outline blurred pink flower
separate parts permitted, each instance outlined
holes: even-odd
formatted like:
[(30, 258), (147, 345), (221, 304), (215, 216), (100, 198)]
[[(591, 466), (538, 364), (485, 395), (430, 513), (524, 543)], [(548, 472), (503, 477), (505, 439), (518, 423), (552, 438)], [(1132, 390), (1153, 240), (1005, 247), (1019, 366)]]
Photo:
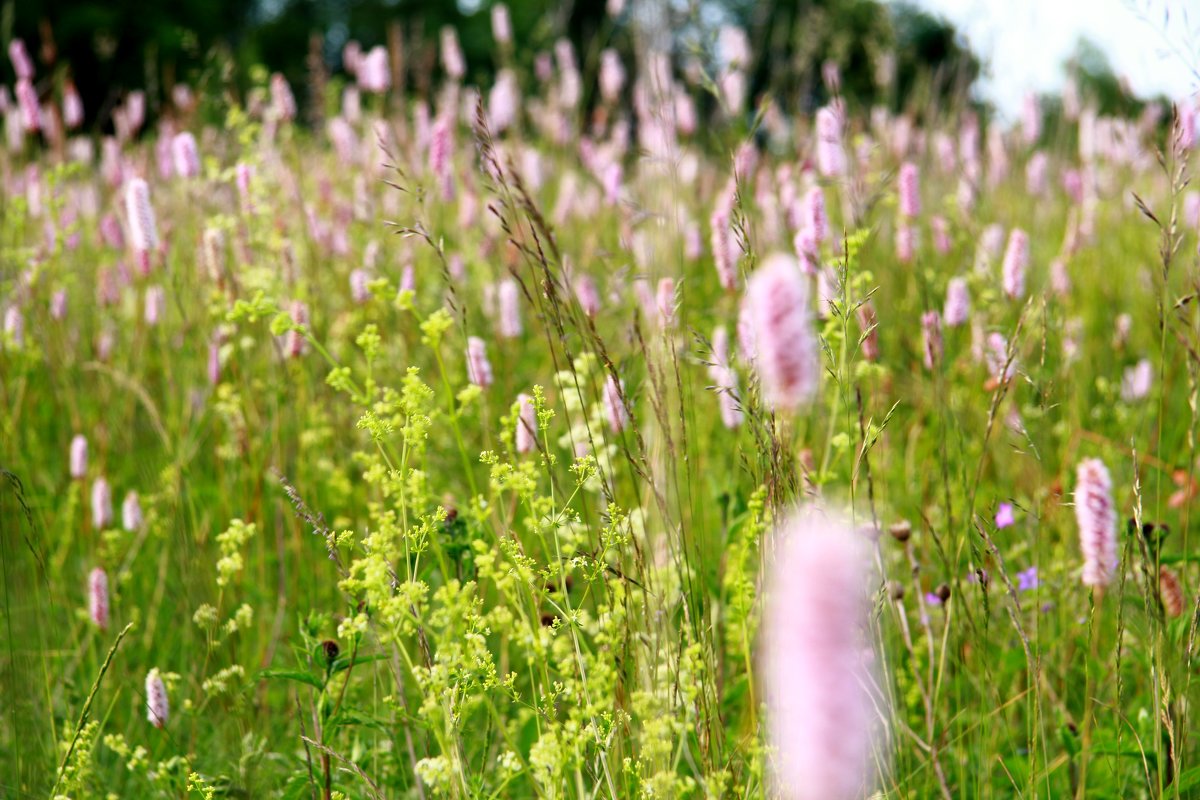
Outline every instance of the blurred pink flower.
[(166, 689), (165, 685), (157, 668), (149, 670), (145, 680), (145, 695), (148, 721), (160, 729), (164, 727), (169, 715), (169, 707)]
[(126, 182), (125, 193), (125, 204), (131, 244), (139, 258), (143, 274), (149, 273), (151, 255), (158, 247), (158, 234), (154, 211), (150, 201), (149, 187), (145, 180), (135, 177)]
[(479, 337), (472, 336), (468, 338), (467, 357), (467, 363), (468, 375), (470, 382), (482, 388), (488, 388), (493, 382), (493, 371), (486, 352), (486, 343)]
[(846, 157), (842, 142), (842, 124), (840, 116), (830, 105), (818, 110), (816, 117), (816, 153), (819, 172), (826, 177), (840, 177), (846, 173)]
[(523, 454), (531, 452), (535, 449), (538, 430), (538, 421), (532, 397), (522, 392), (517, 398), (518, 410), (515, 434), (515, 447), (517, 452)]
[(923, 339), (923, 359), (926, 369), (934, 370), (941, 362), (943, 353), (943, 340), (941, 322), (941, 316), (938, 311), (932, 310), (923, 314), (921, 320)]
[(88, 582), (89, 604), (89, 616), (93, 623), (101, 630), (107, 630), (109, 621), (109, 604), (108, 579), (105, 571), (101, 568), (97, 567), (90, 572)]
[(610, 428), (613, 433), (619, 433), (627, 426), (630, 420), (629, 413), (625, 400), (624, 380), (619, 382), (610, 374), (606, 379), (602, 394), (603, 404)]
[(752, 329), (755, 351), (755, 365), (761, 381), (765, 403), (776, 409), (791, 409), (814, 398), (820, 382), (820, 351), (817, 337), (812, 325), (808, 284), (801, 274), (794, 258), (777, 253), (767, 257), (751, 278), (746, 289), (746, 313)]
[(1117, 519), (1112, 497), (1112, 484), (1110, 475), (1104, 463), (1098, 459), (1086, 459), (1078, 465), (1074, 502), (1084, 563), (1082, 578), (1083, 584), (1094, 587), (1103, 587), (1110, 583), (1115, 576), (1119, 563), (1116, 532)]
[(949, 327), (958, 327), (963, 325), (968, 321), (970, 312), (970, 301), (969, 290), (965, 279), (961, 277), (955, 277), (950, 280), (947, 286), (947, 292), (943, 315), (945, 324)]
[(1029, 262), (1029, 244), (1028, 237), (1023, 230), (1014, 227), (1010, 233), (1002, 265), (1003, 287), (1006, 294), (1013, 299), (1019, 299), (1025, 295), (1025, 275)]
[(172, 141), (172, 152), (175, 171), (181, 178), (194, 178), (200, 175), (201, 165), (196, 139), (190, 132), (185, 131), (176, 135)]
[(15, 38), (9, 42), (8, 52), (14, 71), (18, 80), (31, 80), (34, 74), (33, 63), (29, 56), (23, 40)]
[(505, 45), (511, 44), (513, 39), (512, 23), (508, 7), (502, 3), (496, 3), (491, 10), (491, 20), (493, 35), (497, 43)]
[(390, 89), (391, 79), (387, 49), (381, 45), (374, 47), (363, 56), (359, 64), (356, 77), (359, 88), (366, 92), (377, 94), (384, 94)]
[(113, 510), (111, 490), (106, 479), (98, 476), (92, 484), (91, 501), (93, 526), (97, 531), (106, 528), (113, 522)]
[(919, 191), (919, 169), (913, 162), (906, 162), (900, 167), (898, 179), (899, 209), (900, 215), (907, 219), (912, 219), (920, 215), (921, 205)]
[(868, 786), (875, 723), (868, 662), (869, 644), (863, 632), (867, 622), (866, 586), (870, 583), (862, 544), (851, 526), (808, 509), (797, 514), (776, 530), (775, 558), (766, 577), (760, 664), (768, 716), (768, 737), (774, 751), (770, 761), (776, 789), (785, 800), (852, 800), (863, 797)]

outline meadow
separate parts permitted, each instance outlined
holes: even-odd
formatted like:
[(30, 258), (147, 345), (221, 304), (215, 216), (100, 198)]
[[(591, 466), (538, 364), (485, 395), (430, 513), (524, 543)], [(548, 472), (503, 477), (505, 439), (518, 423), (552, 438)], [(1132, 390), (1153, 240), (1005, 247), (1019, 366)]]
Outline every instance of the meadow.
[(748, 102), (733, 31), (722, 75), (696, 75), (654, 53), (635, 66), (609, 50), (585, 67), (565, 39), (528, 74), (505, 68), (482, 90), (466, 84), (453, 31), (444, 32), (431, 96), (390, 92), (387, 50), (347, 48), (323, 126), (301, 125), (287, 81), (262, 73), (247, 99), (180, 86), (154, 123), (139, 92), (123, 95), (109, 137), (74, 135), (72, 99), (6, 94), (0, 246), (0, 548), (4, 575), (0, 795), (15, 798), (923, 798), (1200, 796), (1200, 745), (1193, 733), (1199, 601), (1190, 538), (1200, 386), (1200, 194), (1188, 187), (1197, 114), (1188, 103), (1129, 119), (1101, 116), (1083, 95), (1051, 119), (1033, 98), (1013, 125), (961, 108), (855, 109), (840, 100), (836, 68), (824, 72), (827, 103), (803, 116)]

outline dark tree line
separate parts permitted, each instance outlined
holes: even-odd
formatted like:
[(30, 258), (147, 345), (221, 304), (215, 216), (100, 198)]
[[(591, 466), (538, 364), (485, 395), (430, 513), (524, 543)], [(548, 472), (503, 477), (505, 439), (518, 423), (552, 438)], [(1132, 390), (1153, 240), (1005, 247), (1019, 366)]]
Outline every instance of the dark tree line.
[[(489, 13), (490, 0), (482, 0), (467, 13), (452, 0), (16, 0), (7, 0), (0, 23), (0, 38), (5, 46), (13, 35), (24, 39), (38, 67), (39, 89), (44, 95), (59, 90), (66, 79), (75, 80), (93, 130), (106, 128), (109, 111), (127, 89), (146, 88), (151, 114), (176, 82), (187, 82), (208, 91), (216, 80), (224, 90), (243, 92), (249, 88), (254, 64), (285, 74), (303, 106), (315, 55), (330, 73), (339, 71), (341, 47), (350, 38), (367, 45), (403, 43), (406, 88), (420, 90), (436, 71), (437, 32), (447, 24), (457, 29), (468, 64), (468, 80), (486, 83), (497, 65)], [(820, 69), (827, 60), (840, 66), (842, 96), (859, 107), (882, 103), (891, 107), (945, 107), (966, 97), (980, 70), (980, 63), (951, 24), (908, 5), (869, 0), (696, 0), (686, 9), (669, 3), (670, 36), (702, 58), (711, 58), (716, 26), (725, 21), (746, 28), (754, 55), (749, 86), (751, 99), (768, 93), (786, 111), (808, 111), (828, 99)], [(557, 37), (567, 35), (575, 42), (586, 77), (600, 46), (615, 46), (631, 62), (639, 39), (628, 9), (616, 22), (607, 16), (604, 0), (508, 0), (518, 46), (511, 55), (518, 66), (530, 67), (536, 51), (549, 49)], [(14, 76), (6, 58), (0, 75), (10, 86)]]

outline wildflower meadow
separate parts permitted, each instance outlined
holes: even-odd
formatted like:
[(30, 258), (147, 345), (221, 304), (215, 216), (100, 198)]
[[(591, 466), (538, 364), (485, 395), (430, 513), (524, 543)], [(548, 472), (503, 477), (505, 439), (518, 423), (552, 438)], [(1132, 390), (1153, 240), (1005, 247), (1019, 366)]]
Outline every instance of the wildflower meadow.
[(64, 69), (47, 70), (45, 50), (13, 37), (0, 98), (6, 137), (0, 152), (0, 570), (0, 798), (711, 798), (1200, 798), (1198, 572), (1189, 516), (1200, 492), (1200, 275), (1195, 98), (1145, 103), (1137, 113), (1106, 112), (1082, 84), (1052, 99), (1030, 95), (1015, 118), (925, 93), (868, 106), (843, 91), (843, 64), (825, 54), (802, 105), (755, 87), (750, 39), (734, 25), (713, 30), (706, 60), (649, 39), (634, 51), (609, 42), (640, 10), (612, 1), (603, 30), (585, 47), (544, 28), (529, 58), (504, 5), (485, 9), (494, 69), (476, 80), (455, 27), (434, 30), (420, 59), (388, 40), (348, 42), (303, 83), (258, 67), (236, 91), (216, 60), (186, 83), (118, 87), (102, 111), (87, 108)]

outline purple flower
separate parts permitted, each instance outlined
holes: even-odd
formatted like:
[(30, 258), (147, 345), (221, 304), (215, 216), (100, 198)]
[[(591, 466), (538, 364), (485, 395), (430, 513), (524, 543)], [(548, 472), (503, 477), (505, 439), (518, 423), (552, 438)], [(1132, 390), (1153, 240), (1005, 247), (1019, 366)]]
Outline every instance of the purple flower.
[(926, 604), (934, 606), (941, 606), (943, 603), (942, 599), (936, 594), (931, 592), (927, 592), (924, 597)]
[(1038, 569), (1036, 565), (1030, 567), (1026, 570), (1017, 573), (1018, 591), (1025, 592), (1035, 590), (1041, 585), (1038, 576)]
[(1013, 504), (1009, 503), (1000, 503), (995, 518), (995, 522), (997, 529), (1002, 529), (1011, 526), (1014, 522)]

